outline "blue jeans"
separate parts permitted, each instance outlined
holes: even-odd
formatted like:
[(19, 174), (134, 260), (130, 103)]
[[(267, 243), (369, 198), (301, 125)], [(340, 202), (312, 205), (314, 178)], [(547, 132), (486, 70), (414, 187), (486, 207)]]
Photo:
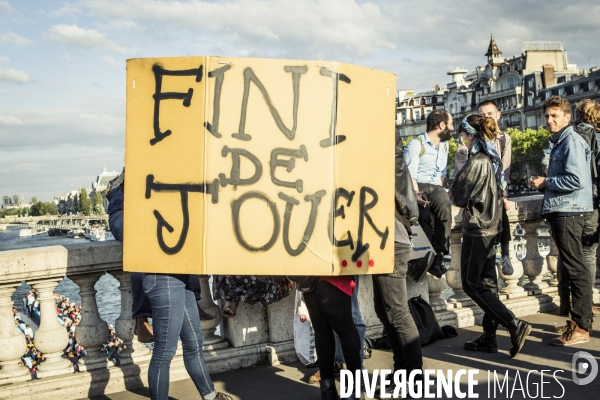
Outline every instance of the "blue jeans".
[[(359, 274), (355, 278), (355, 289), (352, 295), (351, 303), (352, 305), (352, 318), (357, 329), (359, 335), (361, 347), (360, 349), (361, 357), (361, 366), (364, 370), (363, 361), (364, 363), (364, 345), (366, 333), (366, 325), (362, 317), (358, 301), (359, 283)], [(338, 335), (334, 332), (336, 348), (335, 351), (335, 362), (339, 364), (345, 364), (345, 362), (341, 346)]]
[[(131, 277), (132, 303), (132, 319), (136, 319), (140, 317), (145, 317), (152, 318), (152, 313), (151, 306), (143, 290), (142, 285), (144, 273), (132, 272)], [(123, 210), (118, 210), (118, 211), (111, 213), (109, 217), (109, 225), (112, 233), (116, 240), (123, 242), (123, 219)], [(190, 275), (188, 283), (189, 287), (194, 293), (196, 300), (200, 300), (200, 285), (197, 275)]]
[(143, 289), (150, 302), (152, 309), (154, 340), (154, 347), (148, 373), (148, 377), (151, 399), (164, 400), (168, 399), (170, 365), (176, 351), (178, 338), (181, 338), (183, 353), (184, 364), (187, 371), (203, 399), (213, 399), (216, 394), (203, 355), (203, 336), (200, 324), (200, 320), (193, 292), (185, 287), (190, 276), (186, 275), (152, 274), (144, 274), (143, 283)]

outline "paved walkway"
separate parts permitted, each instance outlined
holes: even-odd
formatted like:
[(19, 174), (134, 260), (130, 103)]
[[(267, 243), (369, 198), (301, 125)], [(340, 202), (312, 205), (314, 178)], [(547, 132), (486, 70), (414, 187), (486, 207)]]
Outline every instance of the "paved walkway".
[[(596, 322), (591, 342), (575, 347), (557, 347), (549, 345), (549, 341), (556, 336), (553, 331), (554, 326), (564, 324), (565, 318), (550, 314), (538, 314), (523, 318), (535, 325), (520, 354), (514, 360), (509, 357), (510, 340), (507, 332), (502, 329), (498, 331), (500, 352), (493, 354), (467, 352), (461, 347), (465, 341), (477, 338), (481, 331), (481, 327), (460, 328), (458, 337), (442, 340), (423, 348), (425, 368), (446, 370), (479, 369), (479, 374), (474, 377), (479, 381), (474, 391), (480, 399), (493, 399), (561, 398), (568, 400), (600, 400), (600, 373), (592, 383), (585, 386), (575, 385), (572, 376), (572, 357), (578, 351), (587, 351), (600, 363), (600, 322)], [(319, 386), (304, 383), (317, 369), (307, 369), (300, 363), (279, 366), (261, 366), (213, 375), (213, 381), (217, 390), (227, 392), (236, 400), (319, 400)], [(192, 381), (171, 382), (170, 399), (200, 399)], [(371, 358), (365, 361), (365, 367), (372, 372), (376, 369), (391, 368), (391, 351), (374, 350)], [(136, 400), (149, 398), (149, 390), (144, 389), (97, 397), (93, 399)], [(501, 384), (505, 375), (509, 374), (507, 384), (501, 392), (497, 385), (494, 393), (494, 370)], [(467, 393), (467, 380), (465, 376), (461, 380), (460, 391)], [(488, 369), (492, 380), (488, 386)], [(459, 398), (444, 396), (438, 398)], [(545, 370), (542, 378), (540, 370)], [(528, 374), (532, 370), (539, 371)], [(540, 384), (541, 378), (545, 384)]]

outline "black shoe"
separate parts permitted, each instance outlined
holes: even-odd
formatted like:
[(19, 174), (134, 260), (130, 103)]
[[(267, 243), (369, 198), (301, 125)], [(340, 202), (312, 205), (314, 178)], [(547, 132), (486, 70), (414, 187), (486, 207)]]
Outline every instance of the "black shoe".
[(510, 261), (510, 260), (509, 256), (502, 256), (501, 260), (501, 264), (502, 268), (501, 267), (502, 273), (503, 275), (508, 276), (512, 275), (514, 273), (514, 269)]
[(318, 366), (318, 361), (315, 361), (315, 362), (307, 364), (305, 367), (310, 369), (313, 368), (317, 368)]
[(339, 396), (336, 388), (334, 379), (320, 379), (320, 384), (321, 400), (339, 400)]
[(407, 275), (411, 277), (415, 282), (419, 282), (425, 275), (427, 271), (433, 263), (435, 256), (434, 252), (430, 251), (424, 256), (410, 261), (408, 263)]
[(435, 255), (433, 263), (429, 269), (428, 272), (437, 278), (441, 278), (447, 271), (443, 264), (443, 256), (442, 254), (438, 254), (436, 255)]
[(489, 331), (484, 331), (482, 335), (477, 339), (473, 341), (469, 341), (464, 344), (464, 349), (471, 351), (480, 351), (488, 353), (494, 353), (498, 352), (498, 348), (497, 344), (496, 333)]
[(531, 331), (532, 328), (530, 324), (522, 320), (515, 318), (509, 323), (508, 330), (510, 334), (512, 346), (510, 350), (510, 354), (511, 358), (516, 356), (519, 352), (523, 346), (527, 336)]

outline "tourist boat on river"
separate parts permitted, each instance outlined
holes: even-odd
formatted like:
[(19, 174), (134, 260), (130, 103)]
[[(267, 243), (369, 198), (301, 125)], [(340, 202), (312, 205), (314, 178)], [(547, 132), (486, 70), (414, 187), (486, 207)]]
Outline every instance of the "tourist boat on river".
[(40, 227), (38, 228), (29, 228), (21, 229), (19, 233), (19, 237), (30, 237), (45, 234), (47, 231), (46, 227)]

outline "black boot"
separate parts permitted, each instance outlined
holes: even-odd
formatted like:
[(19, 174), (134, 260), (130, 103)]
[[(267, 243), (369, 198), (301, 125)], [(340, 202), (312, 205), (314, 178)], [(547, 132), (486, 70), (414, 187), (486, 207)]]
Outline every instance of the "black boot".
[(334, 379), (321, 379), (320, 384), (321, 400), (339, 400), (339, 396), (336, 388)]
[(531, 331), (532, 328), (530, 324), (522, 320), (515, 318), (509, 323), (508, 330), (510, 334), (512, 346), (510, 350), (510, 356), (515, 357), (519, 352), (523, 346), (527, 336)]
[(431, 274), (437, 278), (441, 278), (447, 271), (443, 264), (443, 255), (441, 254), (437, 254), (434, 258), (433, 264), (431, 266), (428, 271)]
[(496, 331), (484, 331), (482, 335), (477, 339), (473, 341), (469, 341), (464, 344), (464, 349), (471, 351), (480, 351), (490, 353), (496, 353), (498, 350), (496, 335)]
[(435, 256), (434, 252), (428, 251), (426, 255), (420, 258), (415, 259), (408, 262), (407, 275), (411, 277), (415, 282), (419, 282), (425, 275), (427, 271), (432, 264), (434, 260)]

